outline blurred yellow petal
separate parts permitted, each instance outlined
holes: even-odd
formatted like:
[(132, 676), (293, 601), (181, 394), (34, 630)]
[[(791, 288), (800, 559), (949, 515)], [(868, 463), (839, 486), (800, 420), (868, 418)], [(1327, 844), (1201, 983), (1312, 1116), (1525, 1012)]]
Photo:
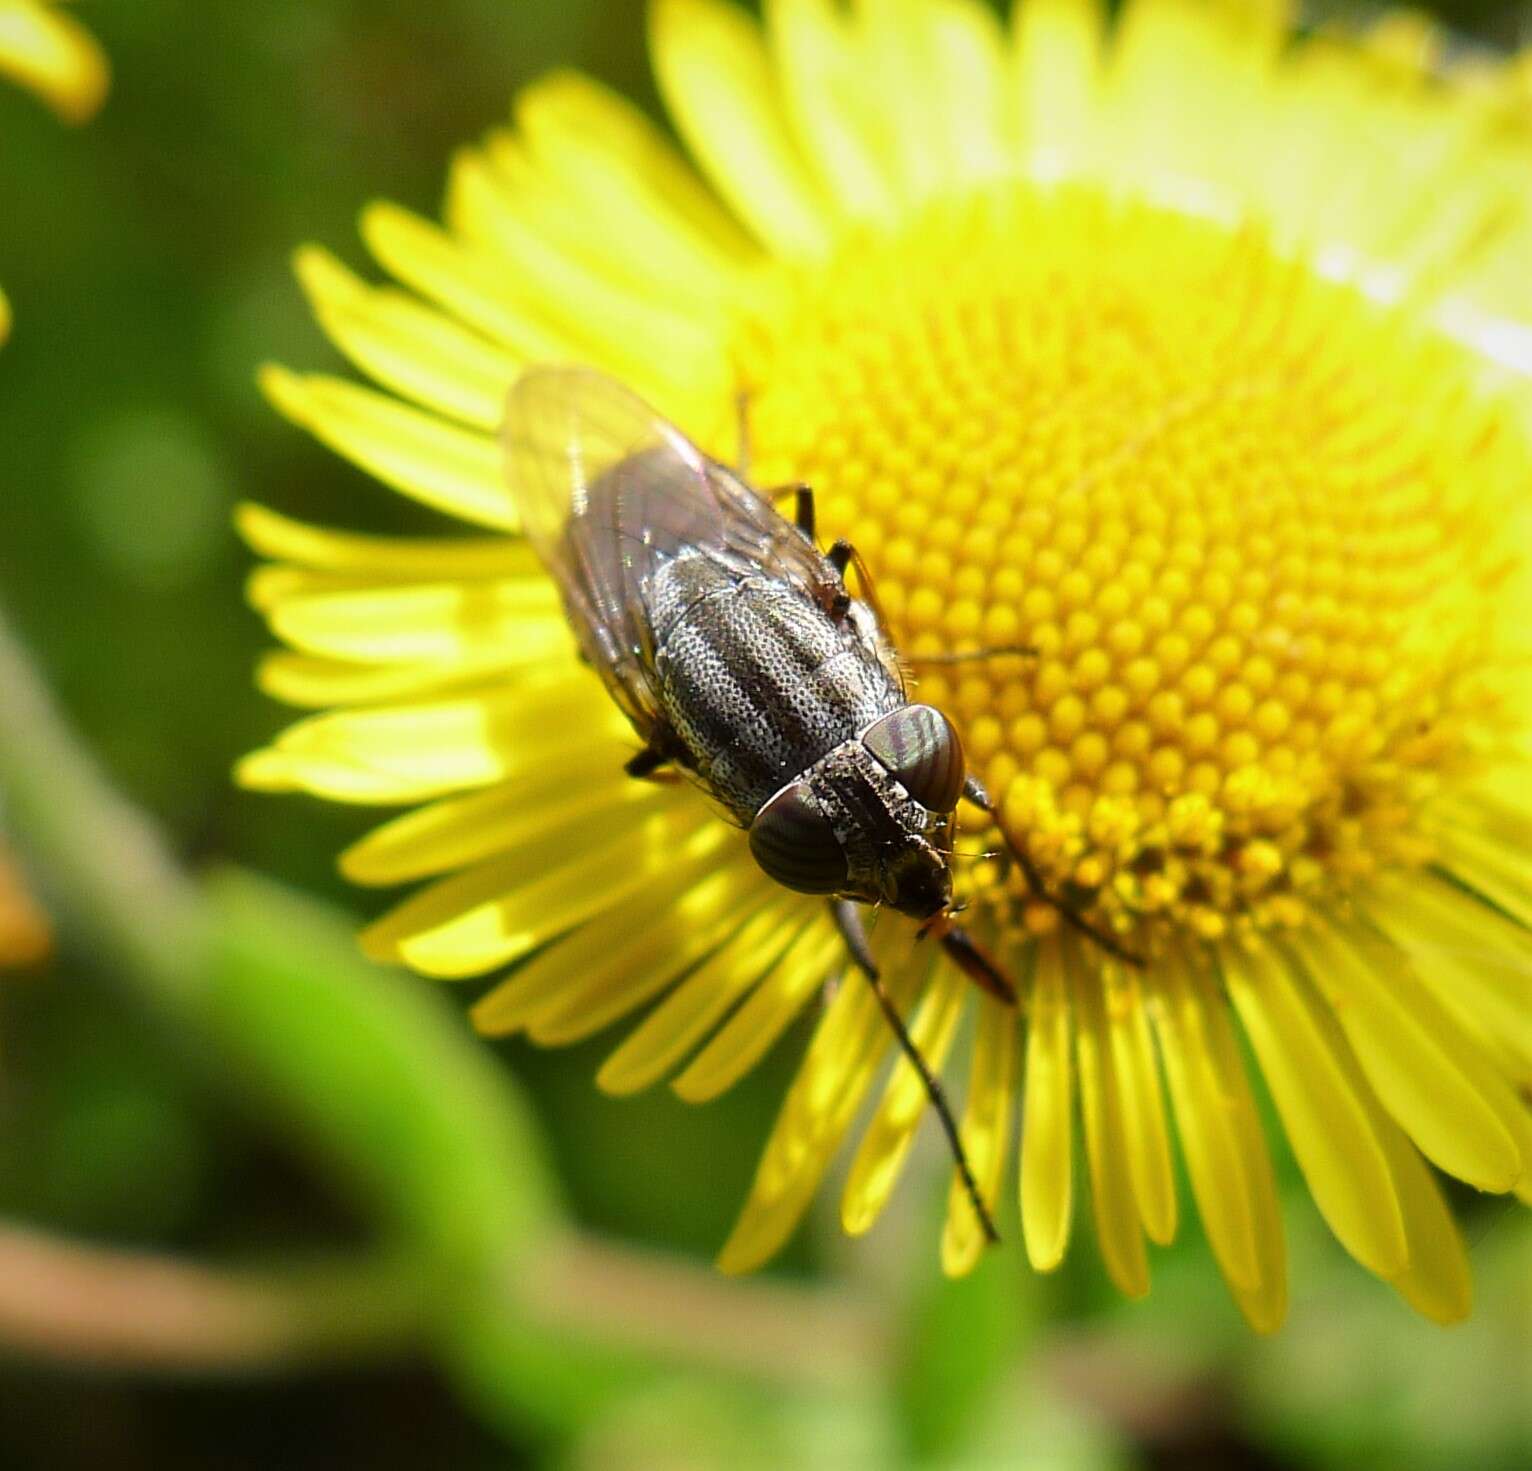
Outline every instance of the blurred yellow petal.
[(263, 556), (286, 561), (311, 569), (376, 580), (399, 579), (438, 580), (530, 575), (539, 571), (535, 557), (527, 545), (504, 538), (407, 539), (339, 532), (302, 523), (255, 504), (245, 503), (236, 509), (236, 528), (254, 551)]
[(521, 956), (649, 884), (678, 844), (701, 841), (715, 850), (724, 831), (709, 826), (698, 839), (696, 812), (651, 798), (647, 801), (570, 818), (545, 846), (488, 860), (454, 877), (435, 882), (368, 927), (362, 945), (374, 958), (400, 961), (428, 976), (449, 979), (480, 975)]
[(79, 123), (91, 118), (104, 100), (110, 81), (110, 68), (104, 51), (79, 21), (42, 0), (0, 0), (0, 77), (6, 77), (35, 92), (67, 122)]
[(730, 1088), (763, 1057), (822, 984), (844, 947), (840, 938), (827, 919), (817, 920), (798, 936), (775, 967), (671, 1085), (678, 1095), (689, 1102), (705, 1102)]
[(592, 1035), (669, 987), (674, 978), (725, 941), (761, 887), (759, 873), (742, 853), (739, 860), (720, 869), (715, 858), (690, 872), (691, 886), (679, 893), (684, 868), (658, 876), (649, 897), (657, 910), (663, 906), (670, 922), (668, 941), (633, 954), (625, 937), (578, 985), (561, 990), (556, 1003), (540, 1006), (528, 1015), (525, 1025), (529, 1037), (542, 1046), (566, 1045)]
[(607, 748), (579, 747), (552, 755), (543, 765), (517, 779), (468, 796), (436, 802), (388, 822), (346, 849), (339, 860), (343, 874), (357, 884), (390, 886), (468, 866), (507, 849), (554, 841), (573, 818), (642, 800), (648, 793), (622, 773)]
[(570, 356), (573, 349), (540, 315), (535, 303), (516, 291), (500, 264), (492, 255), (456, 239), (429, 222), (397, 206), (379, 201), (367, 207), (361, 218), (362, 237), (379, 263), (403, 282), (462, 319), (471, 328), (494, 341), (521, 362), (560, 361)]
[(744, 285), (760, 251), (640, 108), (590, 78), (573, 72), (557, 70), (520, 93), (515, 114), (536, 160), (589, 211), (597, 210), (617, 243), (648, 260), (658, 258), (664, 270), (678, 274), (706, 292), (725, 297)]
[(518, 523), (504, 479), (501, 448), (496, 440), (451, 426), (391, 399), (343, 380), (317, 375), (299, 376), (270, 364), (260, 374), (261, 389), (280, 412), (381, 481), (429, 506), (483, 526), (513, 531)]
[(843, 14), (833, 0), (768, 0), (764, 8), (768, 35), (779, 76), (784, 111), (808, 163), (814, 168), (825, 192), (840, 202), (840, 207), (853, 218), (889, 222), (895, 213), (895, 196), (886, 159), (877, 145), (875, 79), (862, 64)]
[(1358, 926), (1345, 930), (1316, 930), (1305, 934), (1298, 944), (1306, 966), (1335, 1010), (1363, 1070), (1384, 1105), (1428, 1157), (1452, 1173), (1486, 1190), (1507, 1190), (1523, 1172), (1512, 1115), (1516, 1102), (1496, 1069), (1414, 976), (1403, 953)]
[(615, 762), (621, 757), (627, 727), (584, 671), (571, 671), (573, 678), (535, 687), (535, 698), (509, 684), (477, 696), (320, 715), (299, 722), (277, 737), (277, 749), (290, 755), (351, 763), (378, 776), (443, 790), (481, 786), (533, 769), (577, 741), (599, 744), (609, 739)]
[[(737, 1224), (717, 1258), (720, 1269), (731, 1274), (753, 1270), (778, 1250), (799, 1221), (836, 1149), (866, 1096), (880, 1063), (893, 1045), (887, 1022), (869, 986), (858, 976), (850, 976), (840, 987), (787, 1094)], [(906, 971), (884, 974), (891, 997), (903, 1012), (910, 998)]]
[(1199, 966), (1191, 962), (1163, 967), (1158, 976), (1161, 1003), (1154, 1015), (1194, 1195), (1217, 1261), (1246, 1318), (1259, 1333), (1275, 1331), (1286, 1312), (1285, 1243), (1269, 1158), (1224, 1005)]
[(459, 693), (465, 685), (481, 685), (506, 667), (506, 661), (498, 657), (482, 665), (362, 665), (276, 650), (263, 656), (257, 668), (256, 683), (264, 694), (286, 703), (308, 709), (369, 704), (392, 704), (429, 696)]
[(758, 27), (728, 0), (655, 0), (650, 12), (651, 42), (656, 75), (670, 112), (692, 152), (724, 200), (764, 243), (785, 254), (819, 258), (829, 251), (831, 233), (827, 217), (834, 213), (833, 202), (821, 195), (807, 175), (777, 105), (770, 65)]
[[(859, 1235), (872, 1227), (896, 1185), (916, 1131), (930, 1104), (924, 1083), (907, 1057), (901, 1056), (889, 1080), (879, 1106), (867, 1127), (851, 1166), (842, 1201), (842, 1225), (848, 1234)], [(971, 984), (956, 968), (941, 967), (909, 1024), (910, 1037), (933, 1073), (939, 1073), (951, 1048)]]
[(725, 1017), (737, 1001), (777, 964), (796, 935), (791, 923), (801, 905), (796, 900), (766, 902), (773, 892), (762, 879), (754, 903), (765, 905), (753, 914), (744, 904), (736, 916), (739, 926), (724, 945), (692, 971), (605, 1061), (596, 1078), (600, 1088), (616, 1096), (642, 1091), (665, 1075)]
[(1072, 1153), (1073, 1082), (1070, 1015), (1060, 946), (1039, 947), (1027, 1013), (1027, 1045), (1023, 1088), (1020, 1175), (1021, 1224), (1029, 1259), (1037, 1271), (1051, 1271), (1061, 1263), (1067, 1248), (1073, 1213)]
[(1076, 1052), (1086, 1158), (1091, 1182), (1091, 1198), (1097, 1239), (1105, 1265), (1115, 1284), (1128, 1297), (1143, 1297), (1149, 1290), (1149, 1273), (1127, 1139), (1126, 1113), (1128, 1104), (1118, 1076), (1101, 983), (1097, 976), (1083, 973), (1076, 946), (1067, 950), (1071, 1000), (1077, 1017)]
[[(1016, 1009), (983, 993), (978, 1000), (979, 1018), (960, 1136), (982, 1198), (992, 1213), (1000, 1191), (1010, 1146), (1018, 1046)], [(961, 1277), (976, 1267), (987, 1243), (962, 1180), (955, 1175), (950, 1190), (942, 1243), (942, 1268), (949, 1277)]]
[(1382, 891), (1374, 921), (1407, 951), (1421, 980), (1485, 1048), (1498, 1055), (1505, 1072), (1525, 1090), (1532, 1086), (1532, 936), (1499, 912), (1441, 881), (1413, 877), (1408, 885), (1395, 882)]
[(569, 647), (568, 625), (548, 581), (515, 580), (469, 584), (422, 584), (286, 598), (268, 614), (273, 631), (296, 649), (318, 655), (370, 663), (403, 662), (469, 662), (499, 655), (506, 664), (540, 662)]
[[(506, 275), (541, 302), (543, 313), (569, 342), (568, 356), (612, 372), (673, 413), (677, 382), (695, 396), (728, 397), (730, 368), (719, 348), (716, 322), (712, 314), (699, 315), (657, 300), (655, 291), (595, 269), (558, 248), (520, 218), (497, 177), (480, 155), (467, 151), (454, 162), (446, 206), (448, 222), (458, 235), (500, 259)], [(655, 342), (666, 342), (669, 355), (662, 359), (654, 351)], [(683, 374), (667, 372), (668, 362), (687, 365)]]
[(426, 408), (492, 433), (502, 422), (506, 394), (524, 364), (521, 359), (460, 326), (450, 316), (423, 306), (403, 292), (366, 285), (323, 248), (307, 245), (295, 257), (295, 270), (326, 333), (349, 358), (378, 382)]
[(1026, 169), (1044, 179), (1070, 175), (1086, 167), (1094, 156), (1098, 94), (1101, 86), (1103, 14), (1098, 0), (1030, 0), (1013, 8), (1015, 84), (1011, 90), (1017, 151)]
[(1333, 1020), (1303, 979), (1263, 949), (1230, 960), (1225, 969), (1225, 981), (1317, 1206), (1342, 1244), (1370, 1270), (1386, 1278), (1402, 1271), (1407, 1259), (1405, 1229), (1387, 1160), (1362, 1098), (1368, 1088)]
[(1107, 989), (1106, 1008), (1115, 1070), (1125, 1097), (1125, 1145), (1141, 1222), (1150, 1241), (1166, 1246), (1175, 1238), (1178, 1212), (1175, 1182), (1157, 1059), (1146, 1008), (1137, 978), (1120, 966), (1104, 967), (1103, 979)]

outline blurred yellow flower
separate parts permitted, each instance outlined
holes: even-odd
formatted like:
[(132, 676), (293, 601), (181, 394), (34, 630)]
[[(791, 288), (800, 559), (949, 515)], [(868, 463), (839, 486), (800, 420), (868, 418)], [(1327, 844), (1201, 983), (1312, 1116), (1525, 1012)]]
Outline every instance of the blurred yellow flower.
[[(270, 367), (261, 380), (278, 409), (391, 487), (491, 534), (420, 542), (332, 533), (246, 507), (240, 525), (261, 555), (251, 598), (285, 644), (259, 676), (274, 697), (318, 710), (240, 766), (248, 786), (415, 807), (352, 847), (342, 868), (361, 884), (432, 881), (366, 932), (369, 954), (445, 978), (516, 968), (473, 1008), (481, 1030), (570, 1043), (656, 1002), (600, 1070), (602, 1087), (627, 1094), (668, 1076), (683, 1099), (714, 1098), (761, 1058), (845, 960), (823, 906), (774, 888), (693, 791), (626, 779), (627, 727), (573, 652), (556, 597), (516, 532), (496, 438), (506, 389), (526, 363), (582, 359), (626, 379), (722, 459), (732, 455), (735, 394), (750, 392), (756, 480), (813, 482), (822, 533), (850, 536), (870, 561), (899, 647), (912, 654), (1026, 642), (1041, 657), (959, 666), (921, 680), (918, 695), (959, 719), (972, 761), (1049, 883), (1152, 960), (1141, 975), (1077, 940), (997, 861), (962, 871), (969, 920), (1022, 983), (1020, 1014), (983, 995), (887, 916), (874, 937), (889, 983), (933, 1065), (967, 1054), (962, 1136), (986, 1198), (1000, 1197), (1018, 1113), (1021, 1237), (1038, 1270), (1060, 1264), (1074, 1220), (1076, 1100), (1094, 1225), (1108, 1272), (1132, 1296), (1149, 1290), (1147, 1242), (1170, 1242), (1179, 1216), (1162, 1073), (1198, 1210), (1232, 1295), (1257, 1330), (1277, 1327), (1287, 1302), (1283, 1222), (1244, 1051), (1258, 1066), (1318, 1207), (1346, 1249), (1429, 1317), (1450, 1322), (1470, 1308), (1467, 1255), (1425, 1160), (1485, 1191), (1527, 1190), (1532, 1135), (1532, 903), (1526, 510), (1532, 470), (1532, 90), (1525, 65), (1449, 57), (1426, 23), (1394, 14), (1363, 35), (1295, 36), (1277, 3), (1132, 0), (1111, 28), (1088, 0), (1024, 0), (1006, 31), (973, 0), (767, 0), (762, 26), (720, 0), (661, 0), (652, 7), (652, 52), (663, 96), (702, 178), (635, 109), (582, 76), (553, 75), (517, 99), (514, 123), (455, 159), (442, 228), (385, 203), (364, 212), (367, 245), (406, 289), (368, 285), (316, 247), (300, 252), (297, 271), (333, 341), (389, 392)], [(793, 1229), (881, 1073), (891, 1042), (868, 987), (848, 983), (821, 1016), (721, 1265), (743, 1271), (767, 1260)], [(851, 1162), (841, 1214), (849, 1232), (870, 1228), (894, 1188), (926, 1101), (911, 1068), (896, 1062)], [(955, 1183), (941, 1253), (948, 1273), (972, 1268), (983, 1241)], [(985, 846), (983, 815), (969, 812), (967, 848)]]
[[(105, 95), (111, 73), (103, 51), (83, 26), (47, 0), (0, 0), (0, 78), (8, 78), (35, 92), (67, 122), (84, 122), (94, 114)], [(10, 311), (5, 295), (0, 290), (0, 341), (4, 340), (10, 326)]]

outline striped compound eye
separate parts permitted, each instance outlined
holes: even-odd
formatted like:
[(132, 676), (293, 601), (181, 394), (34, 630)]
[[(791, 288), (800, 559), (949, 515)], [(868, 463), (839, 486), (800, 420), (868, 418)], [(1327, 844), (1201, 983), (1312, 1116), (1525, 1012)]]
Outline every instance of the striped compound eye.
[(790, 890), (812, 894), (832, 894), (841, 890), (849, 880), (845, 854), (827, 818), (814, 805), (805, 785), (800, 782), (785, 786), (760, 809), (748, 830), (751, 853), (767, 875)]
[(870, 726), (861, 737), (864, 746), (920, 804), (933, 813), (949, 813), (955, 809), (965, 781), (965, 759), (960, 737), (946, 716), (932, 706), (916, 704), (897, 709)]

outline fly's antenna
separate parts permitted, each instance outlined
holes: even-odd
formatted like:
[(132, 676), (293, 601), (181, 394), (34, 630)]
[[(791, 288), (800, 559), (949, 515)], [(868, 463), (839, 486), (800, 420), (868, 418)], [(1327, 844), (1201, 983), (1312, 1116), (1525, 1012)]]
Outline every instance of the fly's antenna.
[(831, 900), (832, 913), (852, 960), (865, 976), (902, 1050), (920, 1078), (946, 1137), (965, 1191), (988, 1244), (998, 1244), (1000, 1238), (989, 1209), (980, 1193), (943, 1088), (911, 1036), (897, 1007), (883, 984), (878, 966), (872, 956), (858, 906), (850, 899)]

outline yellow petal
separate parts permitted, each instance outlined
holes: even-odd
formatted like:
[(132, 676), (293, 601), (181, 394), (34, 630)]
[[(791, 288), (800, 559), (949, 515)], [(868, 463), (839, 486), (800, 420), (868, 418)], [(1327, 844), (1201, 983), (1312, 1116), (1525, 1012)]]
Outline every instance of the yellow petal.
[(555, 71), (521, 92), (515, 115), (532, 154), (548, 177), (568, 189), (588, 214), (594, 208), (610, 223), (612, 240), (647, 262), (652, 256), (663, 262), (662, 269), (705, 293), (729, 298), (745, 284), (761, 253), (655, 125), (628, 99), (577, 72)]
[(775, 84), (759, 28), (726, 0), (656, 0), (651, 9), (651, 50), (656, 75), (670, 115), (706, 174), (737, 215), (773, 250), (790, 257), (822, 257), (830, 250), (832, 205), (819, 193), (806, 172), (778, 108)]
[(1143, 1297), (1149, 1290), (1149, 1270), (1131, 1167), (1126, 1122), (1127, 1101), (1118, 1078), (1100, 975), (1088, 973), (1075, 945), (1067, 951), (1070, 990), (1077, 1018), (1076, 1041), (1082, 1118), (1097, 1240), (1106, 1268), (1119, 1289), (1128, 1297)]
[(1526, 1089), (1532, 1082), (1532, 936), (1486, 904), (1443, 881), (1423, 874), (1411, 874), (1407, 882), (1382, 889), (1374, 922), (1407, 950), (1423, 983), (1498, 1060), (1512, 1080)]
[(551, 755), (545, 765), (514, 780), (468, 796), (439, 801), (395, 819), (372, 831), (343, 852), (338, 864), (351, 882), (366, 885), (390, 886), (463, 868), (508, 849), (542, 843), (554, 848), (560, 831), (573, 819), (598, 810), (611, 810), (646, 797), (644, 785), (626, 776), (602, 747), (576, 749)]
[(1072, 1218), (1072, 1125), (1073, 1091), (1069, 1014), (1061, 944), (1047, 941), (1037, 947), (1029, 1004), (1020, 1161), (1020, 1197), (1023, 1234), (1030, 1262), (1038, 1271), (1051, 1271), (1061, 1263), (1067, 1248)]
[(492, 692), (476, 696), (320, 715), (299, 722), (277, 737), (277, 749), (287, 754), (348, 763), (379, 776), (443, 790), (486, 785), (538, 767), (552, 755), (578, 744), (598, 745), (610, 740), (614, 763), (620, 762), (628, 732), (625, 721), (584, 671), (572, 670), (558, 678), (521, 683), (508, 679)]
[(370, 806), (411, 804), (440, 794), (440, 785), (373, 770), (359, 763), (334, 756), (263, 749), (247, 755), (236, 764), (234, 778), (241, 787), (266, 792), (304, 792), (331, 800)]
[(1014, 81), (1011, 91), (1017, 149), (1027, 171), (1040, 178), (1057, 178), (1078, 173), (1089, 164), (1094, 154), (1100, 86), (1103, 17), (1097, 0), (1027, 0), (1014, 6), (1015, 46)]
[(1162, 1246), (1171, 1243), (1177, 1230), (1177, 1199), (1162, 1089), (1146, 1006), (1137, 978), (1121, 966), (1107, 966), (1103, 972), (1107, 987), (1106, 1006), (1114, 1065), (1124, 1096), (1124, 1117), (1127, 1153), (1141, 1222), (1150, 1240)]
[(598, 1087), (619, 1097), (633, 1094), (655, 1083), (680, 1061), (779, 960), (796, 933), (791, 922), (797, 901), (777, 900), (752, 915), (742, 909), (739, 928), (728, 942), (690, 973), (606, 1060), (597, 1076)]
[[(747, 1202), (717, 1261), (721, 1270), (732, 1273), (751, 1271), (777, 1251), (802, 1216), (843, 1136), (853, 1120), (892, 1041), (887, 1025), (869, 986), (853, 977), (841, 986), (820, 1025), (784, 1102), (776, 1125), (762, 1155)], [(891, 977), (891, 994), (901, 1007), (908, 998), (899, 990), (897, 977)]]
[(1359, 925), (1344, 930), (1315, 928), (1303, 935), (1299, 953), (1337, 1016), (1364, 1071), (1382, 1102), (1426, 1154), (1444, 1169), (1486, 1190), (1508, 1190), (1522, 1173), (1509, 1088), (1489, 1058), (1431, 996), (1412, 971), (1403, 952)]
[(1399, 1126), (1386, 1113), (1370, 1090), (1359, 1094), (1387, 1160), (1394, 1194), (1399, 1203), (1407, 1241), (1407, 1262), (1403, 1270), (1389, 1280), (1410, 1305), (1433, 1321), (1447, 1325), (1467, 1318), (1472, 1306), (1472, 1281), (1467, 1251), (1460, 1231), (1431, 1172)]
[(950, 184), (977, 189), (1003, 175), (1011, 164), (1010, 101), (1004, 66), (1002, 32), (992, 11), (972, 0), (937, 0), (920, 8), (922, 44), (927, 51), (933, 80), (931, 100), (945, 148), (945, 164)]
[(504, 481), (501, 450), (494, 439), (463, 430), (359, 385), (321, 375), (299, 376), (270, 364), (260, 372), (261, 389), (280, 412), (381, 481), (427, 505), (476, 524), (512, 531), (518, 526), (515, 509)]
[(484, 663), (494, 658), (505, 664), (530, 663), (573, 656), (573, 640), (551, 583), (542, 578), (464, 584), (424, 584), (287, 598), (268, 612), (271, 629), (285, 642), (302, 651), (327, 657), (370, 663)]
[(507, 664), (499, 657), (480, 665), (360, 665), (278, 650), (263, 656), (256, 670), (256, 684), (264, 694), (289, 704), (315, 710), (348, 705), (398, 703), (430, 696), (448, 696), (494, 677)]
[[(1017, 1009), (981, 992), (977, 1033), (960, 1136), (981, 1196), (993, 1213), (1000, 1191), (1010, 1144), (1017, 1061)], [(977, 1265), (987, 1243), (961, 1179), (954, 1172), (942, 1241), (942, 1267), (948, 1277), (963, 1277)]]
[[(446, 205), (448, 223), (456, 233), (500, 259), (508, 276), (541, 304), (542, 313), (571, 344), (572, 355), (629, 382), (641, 395), (665, 404), (670, 413), (677, 381), (695, 394), (726, 398), (731, 384), (730, 367), (721, 347), (719, 326), (711, 311), (702, 315), (666, 304), (649, 285), (630, 284), (592, 267), (541, 234), (522, 218), (505, 186), (480, 155), (469, 150), (454, 160)], [(671, 371), (666, 364), (684, 364), (684, 370)], [(655, 343), (666, 343), (665, 353), (655, 352)]]
[(332, 254), (316, 246), (305, 246), (295, 256), (295, 270), (326, 333), (349, 358), (378, 382), (431, 410), (483, 430), (495, 431), (502, 421), (506, 394), (525, 362), (400, 291), (370, 287), (342, 265)]
[(827, 978), (843, 952), (843, 942), (828, 920), (821, 917), (802, 932), (773, 970), (671, 1085), (677, 1095), (690, 1102), (704, 1102), (726, 1091), (760, 1060)]
[(398, 578), (437, 580), (530, 575), (541, 567), (528, 545), (505, 537), (414, 539), (339, 532), (302, 523), (255, 504), (243, 502), (235, 512), (235, 526), (248, 545), (259, 555), (290, 562), (313, 570), (389, 579)]
[[(842, 1198), (842, 1226), (849, 1235), (861, 1235), (874, 1224), (897, 1183), (916, 1130), (930, 1102), (923, 1082), (908, 1058), (901, 1055), (853, 1160)], [(941, 967), (934, 975), (908, 1028), (912, 1040), (934, 1075), (939, 1076), (954, 1038), (971, 983), (953, 967)]]
[(517, 958), (649, 885), (681, 844), (717, 847), (728, 830), (701, 814), (693, 801), (676, 808), (657, 799), (614, 809), (610, 806), (572, 821), (546, 849), (515, 851), (425, 888), (363, 932), (362, 945), (373, 958), (399, 961), (426, 975), (447, 979), (479, 975)]
[(29, 0), (0, 0), (0, 74), (35, 92), (67, 122), (80, 123), (90, 118), (102, 104), (110, 83), (110, 68), (106, 55), (90, 33), (79, 22), (52, 6)]
[[(710, 854), (706, 865), (699, 867), (688, 891), (667, 904), (669, 943), (665, 948), (630, 955), (626, 963), (619, 963), (614, 953), (551, 1005), (530, 1014), (525, 1027), (530, 1038), (541, 1046), (557, 1046), (584, 1039), (670, 987), (676, 977), (718, 948), (749, 913), (749, 904), (760, 900), (762, 892), (758, 868), (741, 852), (736, 861), (721, 868)], [(664, 889), (656, 883), (650, 896), (655, 904), (664, 902)]]
[(1224, 969), (1226, 983), (1316, 1204), (1339, 1240), (1365, 1267), (1386, 1278), (1400, 1272), (1408, 1259), (1404, 1225), (1387, 1160), (1361, 1095), (1369, 1090), (1334, 1021), (1305, 980), (1264, 949), (1247, 954), (1229, 956)]
[(809, 165), (814, 168), (826, 193), (839, 201), (844, 213), (859, 220), (892, 221), (896, 205), (887, 165), (877, 146), (876, 81), (862, 64), (838, 7), (825, 0), (767, 0), (765, 11), (767, 30), (781, 85), (783, 108)]
[(1224, 1003), (1205, 974), (1191, 962), (1167, 962), (1156, 968), (1159, 999), (1155, 1020), (1194, 1195), (1216, 1259), (1243, 1313), (1257, 1332), (1275, 1331), (1286, 1312), (1285, 1244), (1269, 1157)]
[(518, 290), (494, 255), (453, 238), (433, 223), (395, 205), (377, 201), (362, 212), (361, 233), (371, 253), (386, 270), (506, 349), (521, 362), (560, 361), (572, 356), (572, 346), (540, 316), (537, 305)]
[(715, 854), (691, 853), (652, 873), (647, 886), (626, 899), (619, 898), (588, 921), (538, 953), (475, 1004), (470, 1014), (478, 1030), (490, 1036), (525, 1031), (551, 1044), (589, 1034), (667, 984), (718, 943), (719, 930), (754, 876), (745, 855), (720, 865)]

